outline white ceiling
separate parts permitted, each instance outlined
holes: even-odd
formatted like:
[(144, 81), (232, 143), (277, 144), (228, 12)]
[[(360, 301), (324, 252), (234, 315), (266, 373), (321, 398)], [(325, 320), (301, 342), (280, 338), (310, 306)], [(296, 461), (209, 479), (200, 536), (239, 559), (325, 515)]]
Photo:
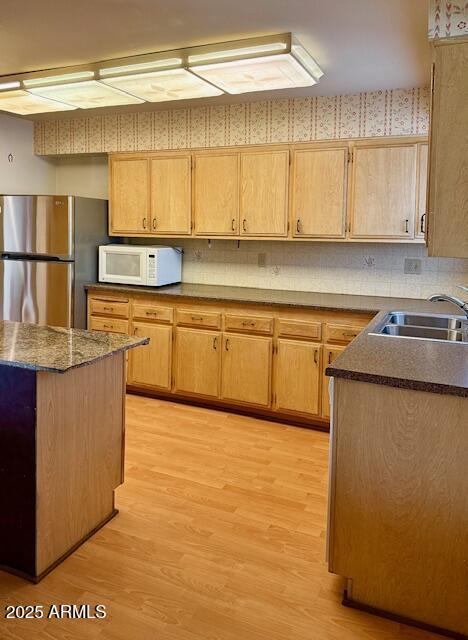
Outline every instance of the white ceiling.
[[(1, 0), (0, 23), (0, 75), (85, 63), (137, 54), (253, 36), (289, 32), (295, 33), (324, 70), (325, 75), (317, 86), (308, 89), (228, 96), (209, 99), (209, 103), (252, 100), (276, 97), (349, 93), (387, 88), (404, 88), (424, 86), (429, 83), (430, 51), (427, 35), (428, 0), (77, 0)], [(184, 102), (143, 105), (143, 108), (165, 108), (188, 103)], [(195, 104), (207, 103), (198, 99)]]

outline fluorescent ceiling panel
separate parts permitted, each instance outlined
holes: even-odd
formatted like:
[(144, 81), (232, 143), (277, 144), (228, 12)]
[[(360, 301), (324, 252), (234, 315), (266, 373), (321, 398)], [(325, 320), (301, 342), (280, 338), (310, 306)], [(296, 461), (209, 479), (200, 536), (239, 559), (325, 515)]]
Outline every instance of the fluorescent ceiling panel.
[(190, 55), (188, 57), (188, 61), (190, 65), (202, 62), (208, 62), (225, 58), (235, 58), (253, 56), (260, 54), (284, 51), (287, 47), (286, 43), (279, 42), (277, 43), (270, 43), (250, 46), (246, 47), (215, 51), (212, 51), (200, 54)]
[(131, 73), (135, 73), (139, 71), (151, 71), (157, 69), (181, 66), (183, 62), (181, 58), (172, 58), (168, 59), (158, 60), (141, 63), (129, 64), (122, 66), (118, 66), (100, 69), (99, 73), (101, 77), (108, 76), (119, 75)]
[(75, 107), (52, 100), (47, 99), (43, 97), (34, 95), (22, 90), (17, 90), (13, 91), (8, 91), (4, 93), (0, 93), (0, 110), (10, 112), (21, 115), (30, 115), (40, 113), (62, 111), (71, 110), (75, 109)]
[(36, 77), (28, 79), (23, 79), (23, 85), (27, 88), (57, 83), (62, 83), (88, 79), (94, 77), (94, 71), (80, 71), (82, 72), (77, 72), (52, 76), (42, 77)]
[(95, 81), (86, 81), (35, 88), (29, 90), (36, 95), (61, 101), (74, 107), (84, 109), (141, 103), (143, 101), (136, 97), (123, 92)]
[(101, 81), (111, 86), (120, 89), (149, 102), (159, 102), (215, 96), (224, 93), (219, 89), (211, 85), (184, 69), (174, 69), (165, 71), (132, 75), (106, 79)]
[(217, 86), (227, 93), (233, 94), (300, 87), (306, 87), (316, 84), (316, 80), (289, 54), (281, 54), (270, 56), (203, 65), (191, 67), (193, 72)]

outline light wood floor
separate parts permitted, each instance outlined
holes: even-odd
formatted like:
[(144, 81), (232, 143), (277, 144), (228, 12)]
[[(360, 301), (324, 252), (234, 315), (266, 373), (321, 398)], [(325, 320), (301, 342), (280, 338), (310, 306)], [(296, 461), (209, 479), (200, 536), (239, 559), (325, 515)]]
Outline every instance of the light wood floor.
[[(342, 579), (327, 573), (325, 557), (328, 434), (209, 410), (132, 396), (128, 400), (126, 483), (117, 491), (117, 505), (121, 513), (37, 586), (0, 572), (0, 639), (55, 640), (285, 640), (387, 640), (439, 638), (426, 633), (341, 606)], [(109, 616), (106, 620), (34, 620), (4, 621), (4, 605), (9, 604), (106, 604)]]

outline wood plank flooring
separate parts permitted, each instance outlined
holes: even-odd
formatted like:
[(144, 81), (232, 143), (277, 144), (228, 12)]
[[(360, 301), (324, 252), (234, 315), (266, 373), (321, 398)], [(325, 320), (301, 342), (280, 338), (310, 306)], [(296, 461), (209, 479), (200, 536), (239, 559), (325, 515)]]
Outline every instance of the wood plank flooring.
[[(326, 572), (325, 552), (328, 434), (210, 410), (129, 395), (127, 405), (127, 459), (125, 484), (116, 491), (120, 514), (37, 586), (0, 572), (0, 640), (198, 640), (426, 640), (440, 637), (341, 606), (343, 580)], [(4, 620), (4, 609), (7, 604), (43, 604), (46, 611), (50, 604), (106, 604), (108, 616), (105, 620)]]

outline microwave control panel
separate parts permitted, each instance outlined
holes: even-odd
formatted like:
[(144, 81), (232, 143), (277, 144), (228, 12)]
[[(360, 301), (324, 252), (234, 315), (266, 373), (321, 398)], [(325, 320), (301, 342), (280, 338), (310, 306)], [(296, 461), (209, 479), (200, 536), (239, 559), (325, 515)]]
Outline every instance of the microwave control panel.
[(148, 284), (151, 285), (155, 285), (156, 283), (156, 258), (155, 254), (149, 254), (148, 257)]

